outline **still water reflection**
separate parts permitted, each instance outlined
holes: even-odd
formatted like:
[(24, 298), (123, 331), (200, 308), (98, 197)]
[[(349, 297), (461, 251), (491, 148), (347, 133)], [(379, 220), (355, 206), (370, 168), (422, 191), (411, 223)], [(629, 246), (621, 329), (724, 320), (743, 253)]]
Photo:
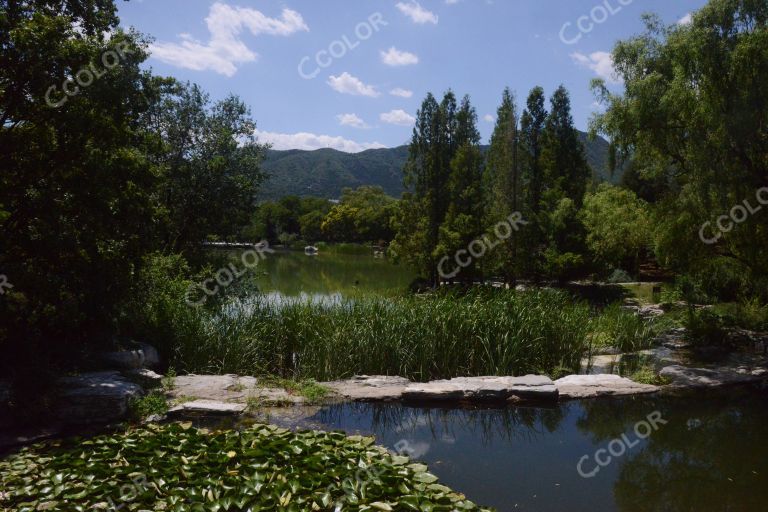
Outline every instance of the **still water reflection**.
[[(501, 510), (658, 512), (663, 511), (768, 511), (768, 396), (751, 394), (735, 397), (718, 396), (638, 398), (572, 402), (553, 408), (467, 409), (411, 408), (395, 405), (344, 404), (325, 407), (312, 417), (307, 426), (376, 435), (379, 443), (391, 448), (407, 446), (415, 457), (427, 463), (442, 482), (462, 492), (475, 501)], [(585, 454), (591, 458), (584, 468), (593, 469), (595, 452), (623, 434), (631, 440), (632, 447), (620, 457), (616, 457), (592, 478), (581, 478), (576, 465)], [(646, 440), (638, 440), (633, 432), (634, 426), (656, 410), (666, 422)]]

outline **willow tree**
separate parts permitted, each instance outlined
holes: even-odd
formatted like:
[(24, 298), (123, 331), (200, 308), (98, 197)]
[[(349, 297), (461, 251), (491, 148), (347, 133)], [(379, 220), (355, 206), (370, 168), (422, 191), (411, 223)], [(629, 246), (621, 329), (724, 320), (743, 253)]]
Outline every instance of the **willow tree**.
[[(656, 249), (660, 260), (676, 270), (707, 275), (726, 267), (733, 276), (748, 276), (753, 283), (753, 292), (766, 291), (755, 283), (768, 277), (768, 208), (750, 213), (742, 223), (729, 223), (726, 218), (736, 206), (752, 211), (757, 208), (757, 191), (768, 184), (768, 3), (763, 0), (711, 0), (705, 7), (694, 13), (690, 24), (666, 26), (655, 16), (645, 16), (646, 32), (616, 44), (612, 54), (616, 71), (625, 84), (623, 94), (612, 94), (600, 80), (592, 84), (597, 96), (607, 107), (605, 114), (594, 118), (592, 129), (610, 137), (619, 161), (632, 160), (639, 173), (650, 178), (663, 177), (670, 185), (665, 197), (657, 203)], [(704, 237), (718, 240), (710, 245), (702, 242), (700, 232), (707, 221), (712, 222)], [(726, 214), (725, 233), (717, 229), (715, 219)], [(739, 207), (736, 212), (741, 219), (743, 212)]]

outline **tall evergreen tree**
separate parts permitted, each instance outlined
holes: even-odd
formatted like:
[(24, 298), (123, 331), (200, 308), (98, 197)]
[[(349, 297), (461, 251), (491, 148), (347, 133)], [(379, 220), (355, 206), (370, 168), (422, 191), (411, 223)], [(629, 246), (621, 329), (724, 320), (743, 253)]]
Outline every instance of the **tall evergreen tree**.
[(409, 151), (409, 158), (404, 168), (404, 184), (411, 191), (404, 195), (400, 211), (395, 222), (398, 233), (392, 248), (393, 253), (411, 262), (432, 285), (438, 284), (436, 252), (439, 239), (439, 230), (445, 219), (449, 203), (449, 188), (450, 166), (457, 149), (458, 114), (455, 94), (448, 90), (439, 104), (431, 93), (427, 95), (418, 112)]
[(545, 106), (545, 97), (543, 89), (537, 86), (530, 91), (521, 119), (520, 135), (521, 157), (521, 180), (524, 191), (524, 207), (522, 211), (523, 215), (530, 222), (527, 228), (520, 236), (520, 249), (524, 255), (522, 261), (523, 267), (522, 272), (529, 276), (537, 276), (541, 267), (541, 255), (543, 239), (543, 234), (541, 228), (541, 202), (544, 183), (542, 159), (542, 151), (544, 132), (547, 119), (547, 112)]
[(476, 260), (469, 267), (459, 270), (452, 257), (460, 250), (465, 248), (483, 232), (483, 206), (482, 187), (483, 155), (480, 148), (480, 135), (477, 129), (477, 112), (471, 105), (469, 97), (464, 96), (456, 118), (455, 142), (457, 149), (451, 163), (451, 171), (448, 184), (449, 206), (445, 220), (440, 228), (439, 243), (436, 253), (441, 278), (453, 279), (454, 277), (467, 282), (477, 276)]
[[(508, 88), (503, 91), (501, 104), (497, 112), (497, 119), (490, 145), (485, 181), (489, 204), (488, 225), (492, 225), (519, 211), (521, 206), (519, 177), (520, 165), (520, 136), (517, 109), (514, 97)], [(495, 260), (507, 282), (514, 282), (521, 266), (518, 257), (518, 235), (514, 231), (511, 237), (498, 247)]]
[(573, 125), (569, 95), (564, 87), (560, 86), (551, 97), (551, 109), (546, 121), (542, 139), (541, 158), (543, 182), (542, 191), (542, 205), (543, 211), (539, 218), (540, 225), (544, 231), (546, 238), (546, 247), (544, 251), (544, 270), (549, 277), (564, 280), (570, 278), (583, 269), (586, 249), (584, 245), (584, 228), (578, 217), (590, 175), (590, 169), (585, 158), (583, 146), (578, 138), (577, 132)]

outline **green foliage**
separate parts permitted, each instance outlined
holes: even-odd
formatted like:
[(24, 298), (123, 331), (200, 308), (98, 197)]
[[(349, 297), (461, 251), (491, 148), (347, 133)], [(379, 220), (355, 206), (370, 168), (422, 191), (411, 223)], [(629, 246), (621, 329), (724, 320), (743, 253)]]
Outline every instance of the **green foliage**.
[(58, 444), (30, 446), (0, 463), (0, 485), (6, 495), (2, 505), (21, 512), (43, 509), (54, 511), (78, 509), (88, 510), (123, 506), (138, 510), (296, 510), (437, 510), (440, 506), (451, 510), (484, 511), (463, 496), (439, 484), (425, 465), (412, 463), (408, 457), (395, 455), (373, 444), (374, 438), (313, 431), (292, 432), (283, 428), (256, 424), (245, 430), (229, 430), (210, 433), (183, 423), (163, 426), (152, 426), (85, 440), (74, 439)]
[(478, 290), (464, 296), (438, 294), (424, 297), (357, 298), (332, 305), (300, 302), (289, 302), (278, 305), (258, 297), (228, 302), (222, 313), (190, 308), (183, 303), (177, 304), (176, 317), (169, 320), (170, 344), (175, 347), (172, 365), (185, 373), (228, 373), (326, 381), (361, 374), (401, 375), (417, 380), (424, 380), (472, 375), (523, 375), (528, 373), (549, 372), (559, 367), (575, 372), (596, 337), (603, 337), (624, 347), (641, 347), (650, 340), (649, 330), (632, 313), (616, 309), (595, 316), (586, 304), (575, 302), (569, 294), (547, 290), (522, 293), (503, 291)]
[(643, 384), (647, 384), (651, 385), (660, 386), (666, 385), (670, 383), (669, 379), (660, 375), (653, 367), (645, 365), (641, 367), (629, 376), (630, 380)]
[(660, 329), (652, 323), (647, 322), (637, 315), (622, 308), (621, 304), (617, 303), (609, 306), (593, 319), (591, 326), (590, 340), (593, 348), (602, 347), (615, 347), (626, 353), (640, 350), (650, 347), (655, 336)]
[[(15, 287), (0, 303), (4, 327), (0, 335), (0, 372), (33, 382), (39, 379), (32, 368), (64, 366), (89, 346), (110, 338), (118, 304), (131, 291), (134, 270), (156, 238), (150, 221), (157, 213), (154, 195), (159, 170), (149, 160), (138, 118), (148, 111), (147, 101), (155, 93), (152, 79), (139, 68), (146, 57), (146, 41), (136, 34), (118, 30), (114, 3), (101, 0), (92, 2), (5, 2), (0, 19), (0, 168), (0, 205), (7, 214), (0, 215), (3, 249), (0, 253), (0, 267)], [(98, 71), (105, 74), (54, 109), (46, 103), (46, 95), (54, 86), (54, 100), (59, 101), (63, 82), (76, 72), (102, 60), (102, 54), (120, 49), (123, 54), (120, 65)]]
[(607, 278), (606, 282), (614, 284), (624, 283), (628, 283), (633, 281), (632, 277), (625, 271), (621, 269), (614, 269), (610, 276)]
[(273, 376), (261, 377), (258, 382), (260, 386), (265, 387), (282, 388), (292, 394), (296, 394), (302, 396), (309, 404), (318, 403), (328, 396), (330, 392), (329, 388), (319, 384), (315, 380), (311, 379), (299, 380), (289, 379)]
[(631, 161), (634, 173), (654, 186), (655, 248), (661, 263), (679, 272), (697, 276), (715, 259), (726, 259), (742, 269), (741, 275), (745, 281), (741, 292), (754, 293), (756, 288), (746, 283), (755, 282), (763, 284), (768, 272), (768, 260), (763, 249), (768, 245), (768, 219), (764, 208), (708, 246), (698, 236), (705, 222), (712, 222), (746, 200), (756, 205), (755, 191), (767, 185), (768, 167), (768, 127), (764, 121), (768, 116), (768, 38), (768, 9), (763, 1), (711, 0), (693, 15), (691, 24), (665, 26), (657, 16), (645, 16), (645, 33), (620, 42), (614, 48), (612, 58), (616, 69), (625, 86), (624, 94), (613, 94), (599, 81), (594, 84), (596, 95), (607, 107), (605, 114), (596, 117), (591, 128), (610, 137), (622, 161)]
[(164, 415), (168, 410), (168, 405), (167, 400), (163, 392), (157, 390), (153, 390), (141, 397), (132, 399), (129, 403), (129, 416), (136, 421), (140, 421), (152, 415)]
[(686, 335), (691, 342), (698, 345), (707, 346), (721, 346), (727, 344), (727, 336), (726, 325), (723, 317), (709, 309), (699, 309), (689, 308), (688, 312), (683, 323), (687, 330)]
[(630, 268), (634, 273), (638, 271), (640, 262), (645, 250), (650, 244), (650, 214), (645, 203), (637, 198), (631, 191), (602, 183), (594, 193), (587, 194), (580, 215), (586, 230), (586, 243), (593, 254), (598, 264), (604, 268)]

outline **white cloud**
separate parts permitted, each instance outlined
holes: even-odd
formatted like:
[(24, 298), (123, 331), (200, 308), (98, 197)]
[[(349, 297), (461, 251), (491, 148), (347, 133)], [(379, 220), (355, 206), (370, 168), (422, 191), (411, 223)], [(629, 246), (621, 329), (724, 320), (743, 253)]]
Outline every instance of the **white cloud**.
[(573, 61), (583, 67), (590, 69), (596, 73), (598, 77), (603, 78), (606, 82), (614, 84), (619, 84), (623, 81), (616, 75), (611, 54), (607, 52), (600, 51), (591, 53), (587, 56), (578, 52), (573, 53), (570, 55)]
[(259, 138), (260, 142), (267, 142), (271, 144), (273, 149), (280, 150), (296, 149), (307, 150), (313, 150), (325, 148), (330, 148), (349, 153), (355, 153), (370, 149), (385, 148), (386, 146), (377, 142), (365, 142), (361, 143), (339, 137), (302, 132), (293, 134), (289, 134), (270, 132), (255, 130), (255, 135)]
[(414, 23), (421, 24), (429, 23), (436, 24), (438, 23), (438, 16), (432, 12), (423, 8), (416, 0), (413, 0), (408, 3), (400, 2), (395, 5), (402, 13), (410, 18)]
[(240, 64), (257, 60), (258, 54), (249, 49), (241, 39), (242, 31), (246, 28), (254, 37), (262, 34), (280, 36), (287, 36), (299, 31), (309, 31), (308, 27), (299, 13), (289, 9), (284, 9), (280, 18), (269, 18), (257, 10), (231, 6), (218, 2), (211, 6), (206, 22), (210, 35), (209, 41), (205, 44), (188, 34), (180, 34), (181, 43), (159, 42), (149, 45), (152, 56), (164, 62), (183, 68), (201, 71), (209, 70), (228, 76), (234, 76)]
[(382, 113), (380, 116), (381, 121), (386, 123), (391, 124), (402, 126), (412, 126), (415, 122), (415, 118), (407, 113), (401, 109), (396, 109), (398, 110), (393, 110), (387, 113)]
[(397, 87), (399, 88), (392, 89), (389, 93), (390, 95), (405, 98), (411, 98), (413, 95), (413, 91)]
[(364, 84), (361, 80), (346, 72), (337, 77), (332, 75), (329, 78), (327, 83), (336, 91), (343, 94), (358, 95), (372, 97), (378, 97), (380, 94), (373, 86)]
[(460, 1), (458, 0), (445, 0), (445, 3), (449, 5), (453, 5), (458, 3)]
[(679, 25), (688, 25), (692, 23), (692, 13), (688, 13), (676, 22)]
[(347, 114), (340, 114), (336, 116), (337, 120), (338, 120), (340, 125), (345, 126), (349, 126), (355, 128), (364, 129), (370, 127), (359, 117), (353, 113)]
[(496, 119), (495, 118), (494, 116), (490, 114), (487, 114), (483, 117), (484, 121), (491, 123), (494, 123)]
[(393, 45), (387, 52), (381, 51), (380, 53), (383, 63), (389, 66), (401, 66), (414, 65), (419, 62), (418, 56), (412, 53), (405, 51), (399, 51)]

